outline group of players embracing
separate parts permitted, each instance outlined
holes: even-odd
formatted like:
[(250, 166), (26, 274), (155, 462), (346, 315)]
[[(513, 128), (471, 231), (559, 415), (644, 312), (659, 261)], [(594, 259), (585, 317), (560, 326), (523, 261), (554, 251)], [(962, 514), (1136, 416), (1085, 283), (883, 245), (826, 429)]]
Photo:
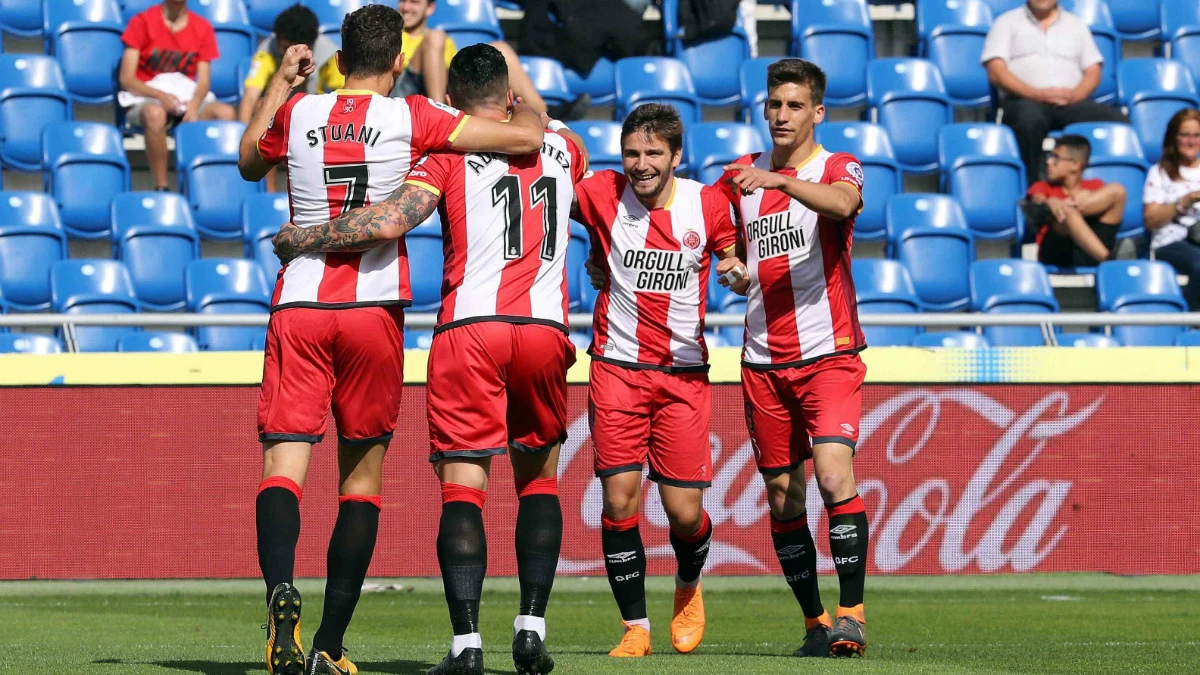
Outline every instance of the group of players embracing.
[[(589, 269), (599, 291), (592, 329), (589, 407), (596, 473), (603, 485), (602, 546), (609, 580), (626, 628), (613, 657), (640, 657), (652, 654), (645, 595), (646, 556), (638, 526), (644, 464), (659, 488), (678, 565), (670, 641), (683, 654), (699, 646), (706, 626), (700, 579), (714, 531), (701, 499), (713, 476), (708, 424), (712, 408), (703, 320), (711, 257), (721, 284), (748, 298), (742, 377), (747, 425), (769, 504), (773, 542), (786, 579), (806, 617), (802, 656), (862, 654), (866, 646), (863, 592), (868, 522), (852, 471), (865, 369), (849, 259), (853, 222), (862, 205), (862, 168), (853, 157), (815, 146), (812, 127), (823, 119), (824, 74), (811, 62), (785, 58), (769, 68), (767, 110), (774, 150), (741, 158), (712, 186), (673, 176), (681, 158), (683, 123), (672, 107), (650, 103), (632, 111), (622, 126), (623, 172), (589, 172), (585, 145), (574, 132), (513, 99), (503, 56), (487, 44), (461, 49), (450, 65), (447, 102), (387, 96), (403, 69), (401, 17), (385, 5), (368, 5), (346, 16), (338, 60), (347, 88), (325, 95), (292, 94), (314, 67), (307, 46), (289, 48), (242, 140), (240, 167), (250, 181), (286, 160), (293, 219), (273, 240), (283, 266), (272, 298), (258, 419), (264, 462), (256, 503), (259, 560), (267, 589), (267, 667), (275, 675), (356, 674), (342, 644), (373, 553), (379, 520), (383, 460), (402, 406), (403, 310), (411, 301), (404, 235), (440, 210), (445, 250), (442, 302), (429, 356), (427, 387), (431, 456), (443, 502), (436, 548), (454, 635), (449, 653), (430, 675), (484, 673), (478, 614), (487, 558), (482, 514), (492, 456), (509, 453), (519, 500), (515, 537), (520, 594), (511, 653), (518, 674), (549, 673), (555, 665), (545, 645), (547, 608), (560, 552), (563, 525), (557, 483), (559, 446), (566, 436), (566, 374), (576, 357), (568, 335), (566, 261), (570, 218), (588, 226), (593, 243)], [(329, 545), (323, 617), (306, 656), (300, 640), (301, 596), (292, 584), (300, 521), (299, 502), (314, 443), (321, 441), (331, 406), (338, 433), (339, 511)], [(828, 514), (830, 547), (841, 585), (836, 616), (825, 612), (818, 593), (816, 551), (806, 511), (805, 460), (810, 458)]]

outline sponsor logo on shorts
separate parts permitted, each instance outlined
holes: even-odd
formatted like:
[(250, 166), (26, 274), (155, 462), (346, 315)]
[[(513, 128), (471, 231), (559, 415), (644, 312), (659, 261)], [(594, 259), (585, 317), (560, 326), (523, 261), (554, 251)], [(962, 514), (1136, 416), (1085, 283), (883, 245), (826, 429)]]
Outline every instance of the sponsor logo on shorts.
[(689, 230), (683, 235), (682, 243), (690, 249), (696, 250), (701, 244), (699, 235), (694, 231)]
[(848, 423), (843, 423), (840, 425), (842, 430), (849, 434), (855, 434), (855, 427)]
[(636, 551), (628, 551), (626, 552), (622, 552), (611, 554), (607, 554), (605, 558), (614, 563), (623, 563), (628, 562), (636, 558), (637, 554)]
[(794, 559), (802, 555), (806, 547), (802, 544), (798, 544), (796, 545), (790, 545), (776, 551), (779, 560), (789, 560)]

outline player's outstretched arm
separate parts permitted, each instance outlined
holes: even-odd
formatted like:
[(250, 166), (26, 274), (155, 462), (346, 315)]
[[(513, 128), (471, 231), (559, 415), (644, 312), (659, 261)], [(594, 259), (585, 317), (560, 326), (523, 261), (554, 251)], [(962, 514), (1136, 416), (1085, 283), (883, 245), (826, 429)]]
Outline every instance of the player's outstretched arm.
[[(280, 107), (288, 100), (294, 87), (299, 86), (314, 70), (312, 52), (306, 45), (299, 44), (290, 46), (283, 56), (280, 66), (272, 77), (253, 114), (240, 142), (238, 167), (243, 179), (249, 181), (260, 181), (270, 170), (273, 165), (262, 156), (258, 143), (270, 125)], [(281, 129), (279, 133), (287, 133)]]
[(736, 173), (731, 180), (733, 187), (748, 195), (759, 189), (775, 189), (780, 190), (809, 209), (821, 215), (838, 220), (845, 220), (856, 214), (862, 203), (861, 195), (855, 187), (845, 182), (839, 182), (832, 184), (814, 183), (793, 178), (747, 165), (731, 164), (724, 167), (724, 171)]
[(380, 244), (397, 239), (427, 220), (436, 208), (440, 197), (423, 188), (405, 183), (380, 204), (350, 211), (327, 223), (310, 227), (298, 227), (291, 223), (285, 224), (273, 239), (274, 250), (281, 263), (286, 264), (300, 255), (309, 253), (368, 250)]
[(525, 155), (539, 152), (542, 146), (544, 131), (539, 114), (526, 104), (519, 103), (514, 106), (510, 121), (503, 122), (473, 115), (467, 120), (450, 146), (455, 150), (466, 152), (494, 152), (515, 155)]

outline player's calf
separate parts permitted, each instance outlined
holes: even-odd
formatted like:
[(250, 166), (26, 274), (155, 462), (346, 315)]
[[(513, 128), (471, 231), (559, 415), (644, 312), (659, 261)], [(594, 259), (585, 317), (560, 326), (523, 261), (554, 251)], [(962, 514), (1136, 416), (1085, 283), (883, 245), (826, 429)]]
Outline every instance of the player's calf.
[[(526, 480), (517, 479), (516, 484), (519, 504), (515, 535), (518, 572), (521, 594), (519, 613), (514, 622), (514, 638), (512, 648), (514, 664), (519, 675), (544, 675), (553, 669), (554, 663), (545, 646), (546, 632), (545, 614), (553, 584), (561, 547), (562, 533), (562, 518), (556, 476)], [(555, 460), (551, 466), (557, 467), (557, 452)]]

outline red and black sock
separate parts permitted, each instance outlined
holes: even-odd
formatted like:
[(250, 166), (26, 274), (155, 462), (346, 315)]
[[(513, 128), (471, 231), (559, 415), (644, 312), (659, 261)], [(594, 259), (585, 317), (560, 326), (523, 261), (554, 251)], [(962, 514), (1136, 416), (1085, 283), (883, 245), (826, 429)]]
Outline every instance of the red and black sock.
[(375, 547), (381, 504), (380, 496), (351, 495), (339, 497), (338, 517), (330, 540), (327, 556), (327, 582), (321, 623), (313, 638), (313, 647), (328, 654), (334, 661), (341, 657), (345, 633), (355, 610)]
[(516, 483), (519, 503), (515, 535), (516, 554), (521, 596), (519, 614), (544, 617), (553, 585), (561, 547), (563, 522), (558, 492), (557, 478), (551, 477)]
[(829, 518), (829, 529), (830, 549), (840, 582), (840, 607), (853, 608), (863, 603), (868, 547), (868, 523), (864, 505), (860, 497), (856, 495), (849, 499), (826, 506)]
[(806, 512), (802, 512), (799, 516), (786, 520), (777, 520), (772, 514), (771, 521), (772, 538), (775, 550), (787, 583), (799, 603), (806, 618), (815, 619), (824, 615), (824, 610), (820, 597), (817, 578), (817, 561), (815, 544), (808, 525)]
[(290, 479), (280, 476), (266, 478), (260, 483), (256, 500), (256, 515), (257, 547), (260, 566), (266, 586), (266, 597), (265, 604), (269, 603), (272, 590), (280, 583), (294, 583), (295, 552), (300, 530), (300, 516), (299, 503), (302, 493), (300, 486)]
[(645, 587), (645, 580), (647, 563), (644, 547), (638, 526), (638, 515), (622, 520), (614, 520), (602, 515), (602, 546), (605, 557), (605, 566), (609, 582), (623, 619), (628, 622), (647, 618)]
[(468, 635), (478, 632), (479, 607), (487, 560), (486, 540), (482, 514), (482, 508), (486, 495), (484, 491), (459, 485), (442, 484), (443, 504), (436, 547), (444, 588), (454, 635)]
[(695, 533), (686, 536), (678, 534), (674, 529), (670, 530), (669, 538), (677, 560), (679, 580), (689, 584), (699, 578), (707, 558), (713, 529), (707, 512), (702, 512), (702, 519), (700, 527)]

